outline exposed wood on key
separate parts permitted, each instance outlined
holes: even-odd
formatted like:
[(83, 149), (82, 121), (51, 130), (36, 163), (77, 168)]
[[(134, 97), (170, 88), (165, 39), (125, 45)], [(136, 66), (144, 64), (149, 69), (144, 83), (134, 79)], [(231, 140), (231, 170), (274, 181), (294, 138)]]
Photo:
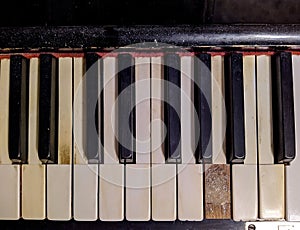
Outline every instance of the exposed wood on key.
[(205, 180), (204, 184), (205, 192), (205, 219), (231, 219), (231, 201), (230, 178), (230, 165), (220, 164), (216, 164), (214, 165), (205, 165), (204, 180)]

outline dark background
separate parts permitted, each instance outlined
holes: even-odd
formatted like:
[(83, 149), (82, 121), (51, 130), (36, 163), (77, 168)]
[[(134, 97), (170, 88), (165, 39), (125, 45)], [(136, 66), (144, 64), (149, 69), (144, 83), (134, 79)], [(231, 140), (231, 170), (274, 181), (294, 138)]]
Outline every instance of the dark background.
[(0, 10), (0, 26), (66, 26), (89, 25), (116, 25), (155, 24), (160, 25), (191, 24), (196, 25), (214, 23), (300, 23), (300, 0), (148, 0), (48, 0), (7, 0), (1, 1)]

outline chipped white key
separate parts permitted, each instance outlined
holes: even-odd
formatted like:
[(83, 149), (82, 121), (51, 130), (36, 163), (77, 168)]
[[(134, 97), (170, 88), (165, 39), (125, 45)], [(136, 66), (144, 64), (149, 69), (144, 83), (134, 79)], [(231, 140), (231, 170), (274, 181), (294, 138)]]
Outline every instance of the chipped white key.
[(126, 219), (132, 221), (146, 221), (150, 220), (151, 213), (150, 210), (150, 185), (151, 187), (150, 178), (150, 66), (150, 57), (135, 57), (135, 75), (136, 93), (135, 91), (136, 99), (136, 135), (137, 139), (136, 146), (136, 165), (126, 165), (126, 215)]
[(116, 66), (116, 58), (112, 57), (106, 57), (103, 59), (104, 89), (104, 127), (104, 163), (99, 165), (99, 172), (100, 176), (99, 181), (99, 219), (102, 221), (122, 221), (124, 218), (124, 166), (119, 163), (116, 147), (117, 145), (114, 130), (116, 118), (116, 111), (113, 110), (113, 106), (115, 102), (117, 93)]
[(182, 103), (181, 110), (181, 130), (182, 134), (181, 138), (182, 142), (181, 146), (182, 160), (182, 164), (179, 164), (177, 173), (178, 175), (178, 216), (179, 220), (199, 221), (203, 219), (203, 178), (202, 165), (196, 163), (192, 148), (193, 138), (192, 120), (193, 120), (192, 84), (193, 62), (193, 57), (189, 56), (185, 56), (181, 58), (181, 99)]
[(0, 59), (0, 106), (1, 110), (0, 117), (0, 185), (0, 220), (16, 220), (20, 218), (20, 165), (13, 165), (9, 158), (8, 147), (8, 127), (9, 119), (8, 121), (9, 111), (9, 73), (10, 59)]
[(259, 169), (258, 173), (259, 179), (259, 218), (264, 219), (280, 219), (284, 218), (284, 208), (285, 204), (284, 199), (284, 165), (274, 165), (274, 160), (272, 148), (272, 119), (271, 112), (272, 114), (271, 100), (271, 57), (264, 55), (256, 57), (257, 61), (257, 115), (258, 131), (257, 129), (258, 137), (258, 157)]
[(231, 210), (231, 202), (230, 195), (231, 197), (230, 182), (230, 168), (226, 161), (225, 147), (226, 111), (224, 103), (224, 58), (221, 56), (211, 56), (211, 68), (212, 80), (211, 84), (212, 100), (211, 110), (212, 118), (212, 131), (211, 135), (212, 141), (212, 150), (213, 156), (212, 163), (204, 166), (204, 197), (205, 219), (225, 219), (230, 218)]
[(84, 61), (82, 57), (74, 58), (74, 118), (74, 160), (73, 183), (73, 216), (75, 220), (82, 221), (90, 221), (98, 219), (98, 164), (89, 164), (85, 156), (83, 149), (84, 144), (83, 141), (83, 129), (84, 131), (83, 122), (83, 87), (82, 81), (84, 73)]
[(47, 164), (47, 218), (51, 220), (71, 220), (71, 183), (72, 177), (71, 173), (72, 169), (71, 165), (72, 163), (72, 96), (72, 74), (73, 70), (72, 59), (70, 56), (65, 58), (59, 58), (59, 75), (58, 79), (59, 83), (58, 96), (59, 96), (58, 105), (58, 164)]
[(22, 218), (27, 219), (46, 219), (46, 166), (41, 164), (43, 163), (39, 160), (37, 147), (38, 145), (38, 96), (39, 84), (38, 86), (39, 78), (39, 58), (32, 58), (30, 61), (29, 93), (29, 114), (28, 155), (28, 164), (23, 164), (22, 167)]
[(298, 181), (298, 177), (296, 176), (299, 172), (300, 168), (300, 158), (299, 154), (300, 144), (300, 102), (298, 92), (300, 85), (300, 77), (299, 79), (300, 71), (300, 55), (293, 55), (293, 73), (294, 95), (294, 99), (295, 121), (295, 125), (296, 147), (296, 157), (290, 164), (285, 167), (286, 171), (286, 221), (300, 221), (300, 185)]
[(163, 78), (162, 73), (162, 57), (152, 57), (151, 60), (152, 85), (151, 89), (152, 99), (151, 103), (152, 113), (151, 133), (152, 143), (151, 149), (152, 155), (152, 215), (152, 219), (156, 221), (171, 221), (176, 219), (176, 164), (165, 164), (165, 160), (163, 150), (162, 142), (164, 138), (163, 132), (162, 115), (163, 111), (161, 101), (163, 93), (162, 85), (160, 81)]
[(258, 212), (257, 171), (257, 143), (256, 120), (256, 89), (255, 56), (243, 56), (244, 92), (244, 105), (245, 127), (245, 147), (246, 157), (244, 163), (240, 165), (236, 164), (232, 165), (232, 194), (233, 216), (234, 221), (245, 221), (256, 220), (258, 216)]

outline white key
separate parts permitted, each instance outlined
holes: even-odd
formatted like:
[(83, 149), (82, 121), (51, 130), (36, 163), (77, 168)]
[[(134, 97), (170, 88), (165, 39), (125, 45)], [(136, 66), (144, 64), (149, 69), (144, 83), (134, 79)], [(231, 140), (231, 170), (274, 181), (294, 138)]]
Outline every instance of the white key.
[(193, 62), (193, 57), (189, 56), (185, 56), (181, 58), (181, 102), (181, 120), (182, 142), (181, 146), (182, 160), (182, 164), (178, 164), (178, 216), (179, 220), (199, 221), (203, 219), (203, 178), (202, 165), (194, 163), (196, 162), (192, 149), (193, 137), (192, 133), (193, 107), (192, 84)]
[(72, 58), (68, 57), (64, 58), (59, 58), (59, 78), (58, 76), (59, 85), (58, 116), (58, 164), (47, 164), (47, 218), (51, 220), (71, 220), (71, 183), (72, 177), (71, 173), (72, 169), (71, 167), (72, 161), (72, 96), (72, 75), (73, 69), (72, 62)]
[(0, 117), (0, 185), (0, 219), (7, 220), (16, 220), (20, 218), (20, 165), (13, 165), (9, 158), (8, 147), (8, 133), (9, 99), (9, 71), (10, 59), (0, 59), (0, 106), (1, 110)]
[(150, 132), (150, 82), (150, 57), (136, 57), (135, 60), (135, 78), (136, 90), (135, 94), (136, 96), (136, 134), (137, 140), (136, 147), (137, 151), (136, 156), (136, 164), (150, 164)]
[(146, 221), (150, 220), (151, 213), (150, 200), (150, 164), (136, 164), (132, 165), (127, 165), (126, 168), (126, 219), (130, 221)]
[(133, 221), (146, 221), (150, 220), (150, 185), (151, 187), (150, 178), (150, 66), (150, 57), (135, 57), (135, 72), (136, 80), (135, 78), (136, 90), (136, 135), (137, 139), (136, 146), (136, 165), (126, 165), (126, 219)]
[(176, 218), (176, 192), (177, 194), (176, 187), (176, 164), (156, 164), (152, 166), (152, 219), (155, 221), (174, 221)]
[(103, 221), (122, 221), (124, 217), (124, 166), (119, 163), (116, 146), (117, 146), (116, 139), (114, 132), (116, 117), (116, 113), (113, 109), (117, 93), (116, 65), (116, 58), (112, 57), (104, 57), (103, 62), (104, 70), (103, 68), (104, 80), (104, 120), (104, 163), (99, 165), (100, 169), (99, 171), (100, 175), (99, 182), (99, 218)]
[(212, 56), (211, 59), (212, 86), (212, 104), (211, 108), (212, 118), (212, 144), (213, 160), (213, 164), (226, 164), (225, 144), (226, 116), (226, 110), (224, 102), (225, 95), (224, 84), (224, 58), (221, 56)]
[(185, 56), (181, 58), (181, 133), (182, 131), (181, 140), (182, 164), (195, 164), (196, 162), (194, 155), (193, 148), (195, 144), (193, 138), (194, 137), (193, 132), (193, 118), (194, 120), (193, 112), (195, 112), (193, 103), (192, 84), (194, 65), (193, 57), (189, 56)]
[(98, 164), (86, 164), (84, 165), (74, 165), (74, 188), (73, 207), (74, 219), (78, 221), (92, 221), (97, 220), (98, 216)]
[(178, 166), (178, 216), (179, 220), (186, 221), (186, 220), (191, 221), (201, 221), (203, 218), (203, 170), (201, 164), (183, 164)]
[(122, 221), (124, 218), (124, 166), (121, 164), (100, 164), (99, 194), (99, 217), (101, 221)]
[(151, 119), (152, 117), (151, 126), (151, 137), (152, 139), (151, 144), (152, 160), (152, 164), (160, 163), (160, 164), (165, 162), (165, 156), (164, 158), (163, 148), (162, 144), (164, 139), (164, 123), (162, 122), (163, 114), (163, 110), (161, 101), (160, 101), (163, 97), (163, 86), (161, 82), (162, 76), (162, 70), (163, 68), (162, 63), (163, 61), (161, 57), (152, 57), (151, 60), (151, 99), (152, 97), (151, 104)]
[(264, 219), (280, 219), (284, 218), (284, 165), (274, 165), (274, 160), (272, 148), (272, 118), (271, 114), (272, 110), (271, 103), (271, 57), (263, 55), (261, 56), (257, 56), (257, 101), (258, 143), (259, 183), (259, 218)]
[(256, 89), (255, 56), (243, 56), (244, 86), (244, 105), (245, 127), (245, 147), (246, 157), (243, 165), (236, 164), (232, 165), (232, 194), (233, 216), (234, 221), (245, 221), (256, 220), (258, 216), (258, 204), (257, 181), (257, 147), (256, 124)]
[(88, 164), (85, 156), (83, 150), (83, 137), (82, 133), (83, 129), (83, 88), (82, 81), (84, 73), (84, 62), (83, 58), (79, 57), (74, 59), (74, 100), (75, 98), (74, 107), (74, 125), (75, 123), (74, 131), (75, 139), (74, 151), (73, 192), (73, 211), (74, 219), (80, 221), (88, 221), (97, 220), (98, 216), (98, 164)]
[(25, 219), (45, 219), (46, 207), (46, 166), (41, 164), (41, 161), (39, 160), (37, 147), (38, 145), (38, 96), (39, 84), (38, 86), (39, 78), (39, 62), (38, 58), (32, 58), (30, 61), (29, 93), (29, 115), (28, 156), (28, 164), (22, 164), (22, 217)]
[(22, 165), (22, 218), (27, 219), (32, 219), (36, 220), (41, 219), (46, 219), (45, 212), (45, 207), (46, 183), (45, 181), (46, 177), (46, 166), (39, 164), (33, 164), (29, 165)]
[(284, 169), (283, 165), (277, 164), (275, 165), (259, 165), (259, 187), (260, 185), (259, 191), (260, 207), (259, 211), (260, 215), (260, 218), (265, 219), (284, 219), (284, 204), (285, 206), (284, 197)]
[(163, 151), (162, 141), (164, 140), (163, 131), (162, 116), (163, 112), (161, 99), (163, 94), (162, 84), (161, 84), (160, 80), (163, 79), (162, 72), (162, 65), (163, 61), (161, 57), (152, 57), (151, 59), (152, 87), (151, 85), (152, 93), (152, 100), (151, 102), (152, 114), (151, 133), (152, 143), (151, 149), (152, 155), (152, 219), (156, 221), (170, 221), (176, 219), (176, 164), (165, 164), (165, 159)]
[(294, 101), (295, 121), (295, 125), (296, 153), (296, 157), (290, 164), (285, 167), (286, 171), (286, 221), (300, 221), (300, 186), (297, 175), (298, 175), (300, 168), (300, 158), (299, 154), (300, 142), (299, 143), (300, 137), (300, 109), (300, 101), (298, 97), (298, 90), (300, 86), (300, 80), (299, 76), (300, 72), (300, 55), (293, 55), (293, 73), (294, 95)]

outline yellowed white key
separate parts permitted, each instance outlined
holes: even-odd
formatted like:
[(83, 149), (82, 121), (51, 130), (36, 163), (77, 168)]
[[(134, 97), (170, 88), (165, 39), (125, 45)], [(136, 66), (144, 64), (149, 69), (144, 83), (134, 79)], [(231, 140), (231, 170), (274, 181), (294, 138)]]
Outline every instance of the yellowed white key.
[(90, 221), (98, 219), (98, 164), (88, 164), (88, 161), (85, 156), (83, 148), (84, 144), (83, 137), (84, 133), (83, 131), (84, 129), (83, 124), (84, 114), (83, 89), (84, 85), (82, 81), (85, 70), (84, 69), (85, 63), (83, 58), (79, 57), (74, 58), (74, 118), (74, 160), (73, 183), (73, 216), (75, 220), (82, 221)]
[(63, 58), (59, 58), (59, 64), (58, 68), (59, 74), (58, 78), (59, 84), (58, 94), (59, 98), (58, 103), (58, 164), (47, 164), (47, 218), (51, 220), (71, 220), (71, 194), (72, 166), (71, 168), (72, 160), (72, 109), (72, 85), (73, 61), (71, 57), (65, 57)]
[(243, 71), (244, 79), (243, 77), (244, 89), (244, 106), (245, 128), (245, 147), (246, 157), (243, 164), (236, 164), (232, 165), (232, 197), (233, 219), (236, 221), (245, 221), (256, 220), (258, 216), (258, 196), (257, 187), (258, 183), (257, 178), (257, 142), (256, 119), (256, 81), (255, 56), (253, 55), (243, 57)]
[(203, 219), (203, 178), (202, 165), (196, 163), (196, 162), (192, 148), (194, 142), (193, 139), (193, 128), (192, 130), (194, 116), (193, 115), (193, 105), (192, 98), (193, 100), (192, 89), (192, 75), (194, 67), (193, 62), (193, 57), (189, 56), (185, 56), (181, 58), (181, 130), (182, 134), (181, 137), (182, 145), (181, 143), (182, 164), (179, 164), (177, 169), (178, 179), (178, 216), (179, 220), (199, 221)]
[(126, 219), (133, 221), (146, 221), (150, 220), (151, 213), (150, 208), (150, 156), (150, 70), (151, 66), (149, 57), (135, 57), (135, 77), (136, 93), (135, 91), (136, 99), (136, 140), (136, 165), (126, 165)]
[(39, 76), (39, 58), (31, 58), (30, 61), (29, 93), (29, 114), (28, 153), (28, 164), (23, 164), (22, 167), (22, 218), (27, 219), (46, 219), (46, 166), (42, 164), (40, 160), (39, 160), (37, 147), (38, 145), (38, 108)]
[(271, 57), (266, 55), (256, 56), (257, 64), (257, 115), (258, 131), (257, 129), (258, 137), (258, 161), (259, 165), (258, 169), (259, 183), (259, 218), (264, 219), (280, 219), (284, 218), (284, 208), (285, 204), (284, 199), (285, 196), (284, 191), (284, 165), (279, 164), (274, 166), (274, 160), (272, 146), (272, 128), (271, 85)]
[(103, 57), (104, 93), (104, 143), (104, 163), (99, 165), (99, 176), (100, 174), (99, 183), (99, 219), (102, 221), (122, 221), (124, 218), (124, 166), (119, 163), (117, 152), (117, 144), (115, 134), (114, 132), (116, 123), (116, 111), (114, 111), (114, 105), (117, 95), (117, 85), (116, 72), (117, 70), (115, 57)]
[(295, 125), (296, 147), (296, 157), (290, 164), (285, 167), (286, 173), (286, 214), (285, 216), (287, 221), (300, 221), (300, 185), (298, 181), (298, 177), (296, 176), (299, 172), (300, 168), (300, 158), (299, 154), (300, 144), (300, 102), (298, 92), (300, 85), (300, 77), (299, 79), (300, 71), (300, 55), (293, 55), (292, 59), (293, 67), (293, 74), (294, 96), (294, 101), (295, 121)]
[(13, 165), (9, 158), (8, 147), (8, 140), (9, 108), (9, 73), (10, 61), (7, 57), (7, 59), (0, 59), (0, 106), (1, 110), (0, 117), (0, 185), (0, 220), (16, 220), (20, 218), (20, 165)]
[(151, 86), (151, 93), (152, 99), (151, 104), (152, 112), (151, 134), (152, 142), (151, 143), (152, 161), (152, 219), (156, 221), (171, 221), (176, 219), (176, 171), (176, 164), (165, 164), (165, 160), (164, 156), (162, 143), (164, 138), (163, 132), (164, 130), (162, 122), (162, 114), (163, 114), (161, 98), (163, 98), (163, 86), (160, 81), (163, 79), (162, 70), (162, 66), (163, 62), (161, 57), (152, 57), (151, 60)]

